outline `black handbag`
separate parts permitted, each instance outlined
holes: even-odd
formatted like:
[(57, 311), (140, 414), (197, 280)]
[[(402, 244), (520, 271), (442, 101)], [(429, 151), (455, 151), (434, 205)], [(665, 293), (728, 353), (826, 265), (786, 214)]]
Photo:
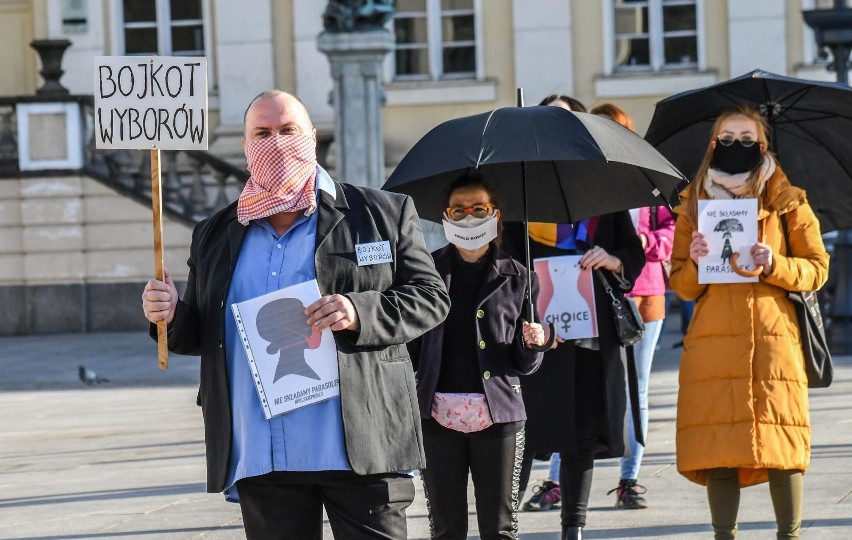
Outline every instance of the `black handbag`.
[[(800, 339), (803, 351), (805, 367), (809, 388), (822, 388), (830, 386), (833, 380), (833, 369), (817, 295), (815, 291), (807, 292), (788, 292), (788, 296), (795, 308), (800, 332)], [(784, 235), (787, 255), (792, 257), (788, 234), (786, 215), (780, 215)]]
[(607, 279), (599, 269), (593, 272), (598, 276), (611, 300), (613, 320), (617, 336), (623, 346), (629, 346), (633, 345), (642, 339), (645, 327), (636, 305), (632, 298), (626, 297), (620, 297), (615, 294)]

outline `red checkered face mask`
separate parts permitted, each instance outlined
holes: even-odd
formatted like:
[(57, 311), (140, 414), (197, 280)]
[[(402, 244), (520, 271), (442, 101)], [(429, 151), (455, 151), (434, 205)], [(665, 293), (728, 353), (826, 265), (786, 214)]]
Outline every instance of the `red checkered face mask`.
[(295, 134), (293, 135), (275, 135), (254, 141), (247, 145), (245, 153), (251, 175), (238, 200), (237, 216), (240, 223), (247, 225), (251, 220), (263, 218), (281, 212), (305, 210), (308, 215), (316, 209), (315, 183), (317, 166), (315, 141), (311, 135)]

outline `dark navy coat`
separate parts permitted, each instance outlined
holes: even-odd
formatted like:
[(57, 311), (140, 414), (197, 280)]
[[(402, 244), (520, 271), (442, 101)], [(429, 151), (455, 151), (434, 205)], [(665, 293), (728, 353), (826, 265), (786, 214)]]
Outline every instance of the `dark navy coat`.
[[(491, 264), (486, 271), (477, 302), (477, 341), (476, 348), (480, 372), (491, 415), (495, 423), (505, 423), (525, 420), (526, 416), (519, 376), (533, 373), (540, 364), (543, 354), (524, 347), (522, 343), (522, 321), (528, 318), (524, 297), (527, 284), (527, 272), (524, 266), (497, 247), (492, 245), (493, 255)], [(443, 349), (445, 323), (441, 323), (408, 346), (416, 367), (417, 394), (422, 418), (430, 418), (433, 398), (444, 358)], [(434, 252), (435, 266), (449, 291), (455, 246), (449, 245)], [(533, 306), (538, 295), (538, 283), (533, 279)]]

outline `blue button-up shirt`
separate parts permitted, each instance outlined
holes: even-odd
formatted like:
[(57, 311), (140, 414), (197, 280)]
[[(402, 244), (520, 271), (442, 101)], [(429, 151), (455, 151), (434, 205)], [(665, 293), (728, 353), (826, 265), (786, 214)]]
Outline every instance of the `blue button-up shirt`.
[[(234, 320), (228, 309), (225, 319), (227, 364), (231, 397), (232, 441), (229, 474), (225, 491), (226, 498), (233, 502), (239, 501), (235, 482), (243, 478), (278, 471), (350, 470), (345, 444), (339, 397), (306, 406), (266, 420)], [(252, 220), (248, 226), (226, 300), (228, 305), (260, 296), (289, 286), (316, 278), (314, 253), (318, 210), (309, 216), (301, 217), (280, 237), (267, 219)], [(321, 189), (335, 197), (335, 184), (324, 170), (317, 167), (317, 199)]]

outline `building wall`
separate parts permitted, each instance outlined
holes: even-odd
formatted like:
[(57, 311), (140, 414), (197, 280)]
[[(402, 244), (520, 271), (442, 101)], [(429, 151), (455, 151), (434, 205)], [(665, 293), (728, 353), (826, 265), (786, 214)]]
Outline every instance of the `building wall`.
[(3, 37), (3, 45), (0, 49), (0, 66), (3, 66), (3, 74), (0, 78), (0, 95), (8, 95), (31, 94), (35, 91), (38, 67), (34, 50), (29, 47), (29, 43), (34, 39), (34, 22), (31, 2), (24, 0), (6, 0), (0, 3), (0, 33)]
[(456, 117), (476, 114), (500, 107), (515, 105), (515, 80), (513, 59), (512, 20), (512, 2), (508, 0), (487, 0), (483, 9), (484, 79), (477, 81), (472, 80), (428, 82), (386, 83), (387, 102), (383, 112), (386, 162), (392, 168), (418, 140), (439, 123)]
[[(0, 306), (0, 335), (138, 329), (147, 328), (141, 312), (141, 291), (154, 272), (152, 211), (87, 177), (70, 176), (66, 177), (0, 179)], [(163, 228), (165, 263), (175, 282), (185, 282), (187, 274), (186, 260), (192, 231), (187, 226), (164, 219)]]
[[(483, 76), (478, 80), (394, 83), (387, 63), (383, 123), (388, 173), (415, 142), (439, 122), (515, 104), (515, 88), (524, 88), (527, 106), (554, 92), (573, 95), (589, 106), (611, 100), (631, 114), (640, 135), (646, 130), (657, 101), (675, 93), (716, 83), (756, 68), (812, 79), (835, 80), (816, 59), (818, 52), (800, 14), (803, 9), (830, 8), (833, 0), (703, 0), (701, 16), (706, 51), (701, 69), (669, 73), (608, 73), (604, 36), (606, 0), (481, 0)], [(153, 271), (150, 209), (124, 198), (90, 178), (70, 177), (0, 180), (0, 333), (72, 332), (146, 327), (139, 311), (141, 289)], [(320, 132), (333, 133), (334, 109), (328, 98), (332, 85), (328, 61), (316, 46), (326, 2), (314, 0), (253, 0), (249, 10), (243, 0), (203, 0), (209, 65), (210, 121), (215, 136), (210, 151), (220, 156), (241, 159), (242, 115), (249, 100), (260, 91), (273, 86), (297, 94), (306, 102)], [(88, 0), (88, 30), (78, 34), (63, 31), (59, 0), (4, 0), (0, 2), (1, 66), (0, 95), (31, 95), (41, 84), (38, 57), (28, 44), (34, 38), (68, 38), (74, 43), (65, 56), (63, 84), (76, 94), (93, 92), (93, 56), (118, 54), (117, 0)], [(165, 221), (166, 265), (177, 281), (185, 280), (190, 229)], [(428, 243), (434, 248), (444, 242), (441, 228), (425, 224)]]

